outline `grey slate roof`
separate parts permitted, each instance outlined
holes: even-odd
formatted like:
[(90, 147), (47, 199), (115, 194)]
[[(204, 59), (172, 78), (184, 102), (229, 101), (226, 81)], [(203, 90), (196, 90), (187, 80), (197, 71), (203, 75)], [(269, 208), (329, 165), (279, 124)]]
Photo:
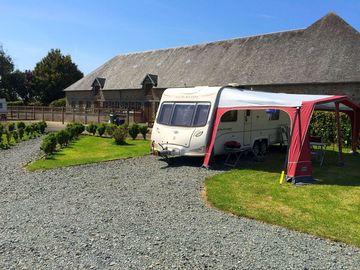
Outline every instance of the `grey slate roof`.
[(80, 80), (68, 87), (65, 91), (78, 90), (90, 90), (93, 82), (96, 77), (106, 78), (104, 90), (119, 89), (136, 89), (141, 88), (141, 84), (146, 74), (158, 74), (158, 88), (178, 87), (203, 85), (218, 86), (234, 83), (242, 85), (257, 85), (313, 83), (348, 82), (360, 82), (360, 33), (334, 13), (329, 13), (305, 29), (296, 30), (228, 40), (190, 46), (119, 55), (113, 58)]

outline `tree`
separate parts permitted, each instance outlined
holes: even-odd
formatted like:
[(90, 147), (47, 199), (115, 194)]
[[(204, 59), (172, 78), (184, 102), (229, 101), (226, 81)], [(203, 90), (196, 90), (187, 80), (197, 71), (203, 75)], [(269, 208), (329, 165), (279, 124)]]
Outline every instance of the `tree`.
[(1, 45), (0, 46), (0, 98), (5, 98), (8, 100), (15, 100), (16, 98), (16, 94), (12, 93), (9, 89), (9, 75), (13, 72), (14, 68), (14, 65), (12, 60), (10, 56), (6, 54)]
[(13, 93), (17, 98), (21, 98), (25, 103), (29, 102), (33, 97), (34, 93), (33, 91), (34, 77), (31, 71), (27, 70), (23, 72), (19, 70), (15, 70), (15, 71), (8, 75), (8, 88), (9, 92)]
[(63, 90), (70, 85), (83, 77), (83, 73), (78, 69), (76, 64), (73, 63), (70, 55), (63, 56), (60, 49), (51, 49), (46, 56), (39, 62), (36, 65), (33, 73), (35, 77), (34, 87), (35, 91), (35, 98), (45, 104), (48, 104), (54, 100), (65, 97)]

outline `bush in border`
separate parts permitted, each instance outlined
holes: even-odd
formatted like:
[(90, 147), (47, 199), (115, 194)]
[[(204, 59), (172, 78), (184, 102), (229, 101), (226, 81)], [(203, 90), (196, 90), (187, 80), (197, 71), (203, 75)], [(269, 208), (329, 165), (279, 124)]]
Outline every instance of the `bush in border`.
[(97, 127), (94, 123), (90, 123), (87, 127), (86, 125), (86, 131), (90, 133), (95, 136), (97, 128)]
[(131, 125), (128, 129), (129, 134), (134, 141), (137, 137), (140, 131), (139, 129), (139, 125), (135, 123), (136, 124)]
[(48, 135), (43, 139), (40, 149), (44, 151), (46, 155), (47, 156), (48, 156), (53, 153), (56, 149), (57, 142), (55, 134), (52, 133)]

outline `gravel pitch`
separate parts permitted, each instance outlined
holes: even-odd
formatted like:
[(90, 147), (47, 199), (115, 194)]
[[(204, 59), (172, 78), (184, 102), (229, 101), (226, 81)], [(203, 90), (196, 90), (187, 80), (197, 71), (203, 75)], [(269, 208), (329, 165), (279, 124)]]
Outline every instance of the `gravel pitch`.
[(27, 172), (21, 167), (39, 155), (39, 139), (22, 143), (12, 149), (0, 151), (0, 269), (7, 269), (151, 269), (295, 269), (360, 269), (360, 250), (344, 244), (333, 242), (244, 218), (239, 218), (208, 207), (201, 198), (200, 194), (205, 177), (217, 173), (189, 165), (166, 167), (166, 163), (150, 156), (32, 173)]

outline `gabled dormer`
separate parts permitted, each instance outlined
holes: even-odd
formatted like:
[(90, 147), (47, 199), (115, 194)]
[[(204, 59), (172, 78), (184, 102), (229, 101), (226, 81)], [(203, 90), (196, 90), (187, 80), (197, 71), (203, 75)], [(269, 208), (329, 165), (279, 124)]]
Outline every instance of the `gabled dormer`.
[(143, 89), (145, 90), (145, 95), (151, 95), (151, 92), (150, 92), (153, 87), (157, 87), (158, 83), (158, 75), (151, 74), (147, 74), (143, 80), (141, 84)]
[(105, 82), (106, 79), (104, 78), (96, 77), (91, 86), (92, 88), (92, 92), (93, 90), (94, 95), (98, 95), (100, 94), (100, 90), (104, 88)]

